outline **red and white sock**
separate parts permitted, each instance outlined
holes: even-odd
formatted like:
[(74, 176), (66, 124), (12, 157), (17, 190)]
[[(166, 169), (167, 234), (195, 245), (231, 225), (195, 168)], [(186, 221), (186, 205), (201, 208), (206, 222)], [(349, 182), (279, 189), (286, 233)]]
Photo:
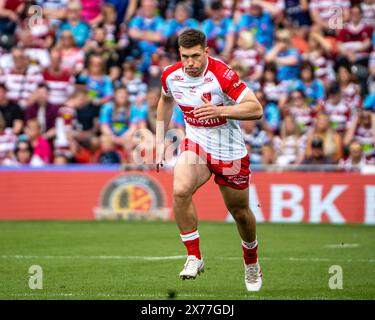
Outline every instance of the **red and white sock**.
[(246, 242), (242, 240), (241, 242), (242, 242), (243, 255), (245, 262), (245, 264), (255, 264), (257, 261), (257, 254), (258, 244), (257, 240), (256, 240), (252, 242)]
[(180, 233), (181, 238), (188, 251), (188, 255), (192, 255), (198, 257), (196, 258), (201, 259), (201, 255), (199, 247), (199, 234), (198, 229), (194, 231), (184, 233)]

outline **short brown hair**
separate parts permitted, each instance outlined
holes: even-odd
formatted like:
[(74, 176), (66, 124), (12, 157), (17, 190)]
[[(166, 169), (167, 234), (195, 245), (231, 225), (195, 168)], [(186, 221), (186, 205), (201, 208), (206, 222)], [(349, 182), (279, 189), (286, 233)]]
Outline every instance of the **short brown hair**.
[(178, 43), (179, 47), (190, 48), (195, 47), (193, 46), (199, 45), (203, 48), (207, 47), (206, 37), (204, 33), (199, 30), (195, 29), (188, 29), (181, 33), (181, 34), (178, 38)]

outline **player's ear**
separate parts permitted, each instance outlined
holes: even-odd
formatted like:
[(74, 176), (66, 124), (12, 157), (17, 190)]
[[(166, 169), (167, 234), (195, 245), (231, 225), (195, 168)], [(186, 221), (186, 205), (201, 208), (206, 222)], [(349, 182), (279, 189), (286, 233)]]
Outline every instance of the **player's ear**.
[(207, 56), (209, 52), (209, 48), (207, 45), (204, 50), (204, 51)]

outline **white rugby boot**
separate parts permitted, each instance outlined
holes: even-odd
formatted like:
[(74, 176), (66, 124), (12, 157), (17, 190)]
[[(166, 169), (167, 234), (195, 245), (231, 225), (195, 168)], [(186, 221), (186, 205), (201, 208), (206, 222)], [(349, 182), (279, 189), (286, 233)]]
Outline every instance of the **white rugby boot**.
[(252, 292), (256, 292), (260, 291), (262, 284), (262, 272), (259, 264), (258, 261), (254, 264), (249, 264), (247, 266), (244, 262), (245, 274), (245, 283), (247, 290), (248, 291)]
[(183, 270), (181, 271), (179, 275), (181, 279), (185, 280), (186, 279), (195, 279), (200, 273), (204, 272), (204, 264), (203, 259), (198, 259), (197, 257), (193, 255), (189, 255), (187, 258), (186, 262), (185, 262)]

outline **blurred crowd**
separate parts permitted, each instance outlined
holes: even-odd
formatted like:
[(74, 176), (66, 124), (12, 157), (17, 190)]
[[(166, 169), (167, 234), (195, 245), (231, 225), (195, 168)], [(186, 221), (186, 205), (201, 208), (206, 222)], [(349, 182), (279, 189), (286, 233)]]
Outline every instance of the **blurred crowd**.
[[(0, 0), (0, 165), (23, 165), (42, 166), (47, 164), (86, 163), (134, 163), (133, 150), (143, 143), (145, 153), (150, 154), (155, 127), (157, 102), (160, 96), (160, 75), (165, 67), (179, 60), (177, 38), (185, 28), (199, 28), (206, 34), (211, 55), (228, 63), (254, 92), (264, 108), (264, 117), (259, 121), (242, 121), (241, 126), (252, 164), (275, 164), (283, 166), (294, 164), (337, 164), (346, 168), (375, 164), (375, 21), (375, 0), (354, 1), (344, 0), (225, 0), (221, 1), (203, 0), (172, 1), (134, 0)], [(174, 132), (166, 137), (171, 144), (184, 137), (183, 113), (175, 106), (170, 127)]]

